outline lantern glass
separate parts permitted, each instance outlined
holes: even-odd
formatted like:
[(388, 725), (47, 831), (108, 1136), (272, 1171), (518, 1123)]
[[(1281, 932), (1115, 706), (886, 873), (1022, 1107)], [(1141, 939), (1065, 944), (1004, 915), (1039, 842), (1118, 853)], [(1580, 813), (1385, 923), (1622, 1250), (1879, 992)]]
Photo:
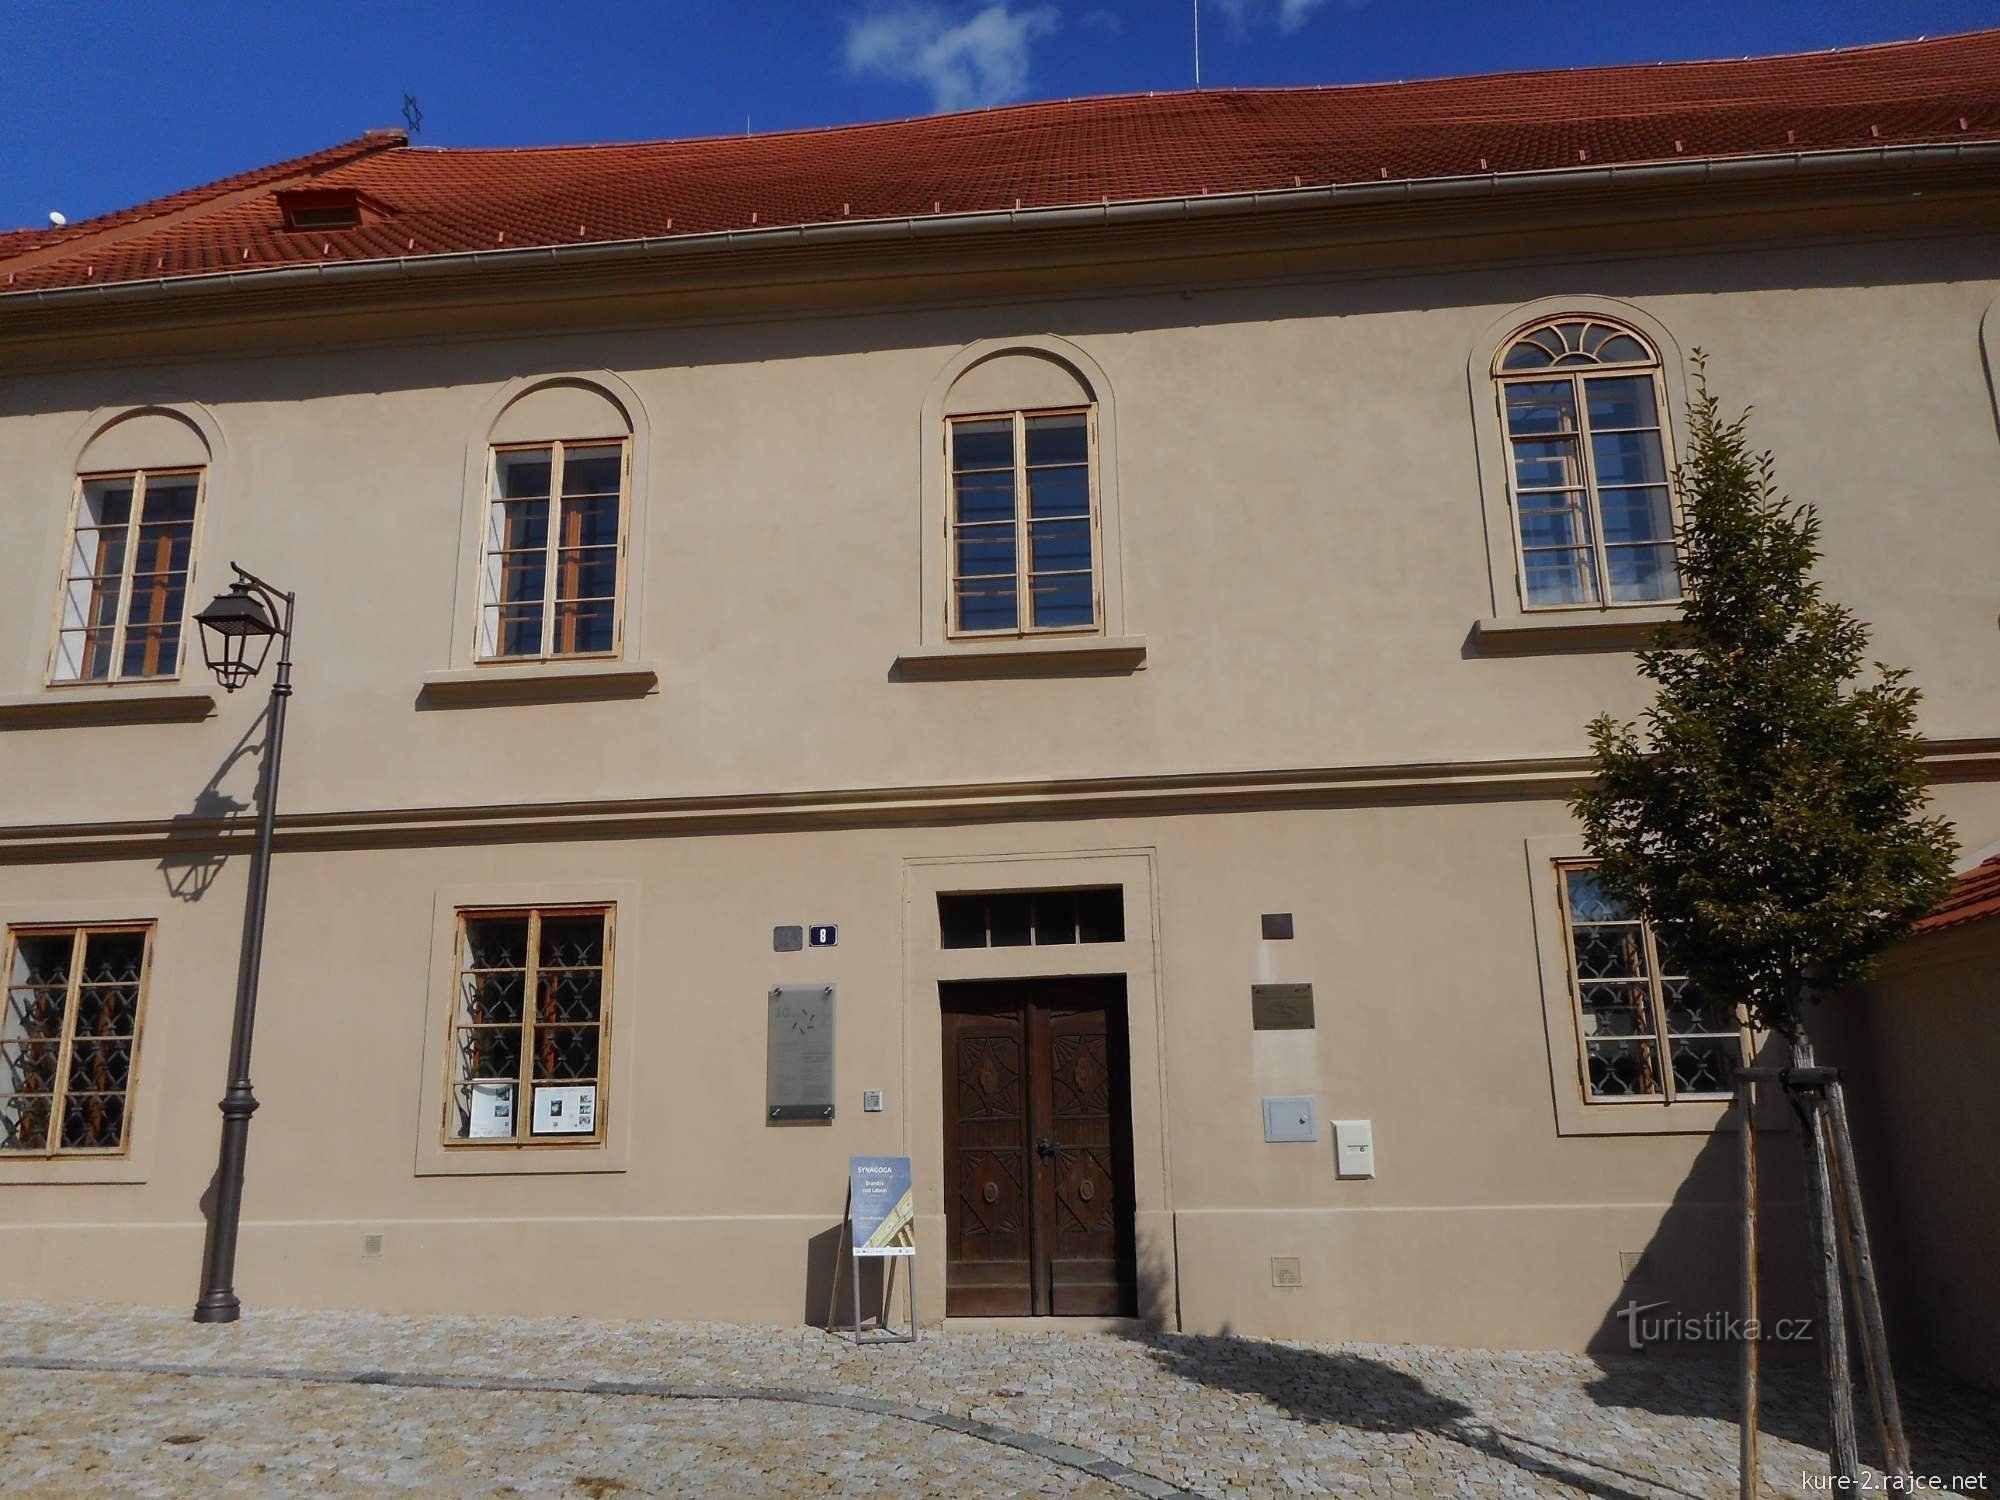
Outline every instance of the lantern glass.
[(239, 581), (195, 617), (201, 629), (204, 660), (224, 689), (232, 694), (260, 672), (279, 629), (259, 598)]

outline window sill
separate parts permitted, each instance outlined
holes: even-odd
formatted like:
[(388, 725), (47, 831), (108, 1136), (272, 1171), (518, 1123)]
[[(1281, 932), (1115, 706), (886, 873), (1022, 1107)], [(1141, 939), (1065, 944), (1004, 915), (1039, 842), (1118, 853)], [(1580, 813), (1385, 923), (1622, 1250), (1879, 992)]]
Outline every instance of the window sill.
[(54, 1156), (10, 1155), (0, 1158), (0, 1189), (11, 1186), (141, 1184), (147, 1181), (147, 1163), (125, 1153), (99, 1155)]
[(902, 680), (924, 680), (1077, 675), (1128, 675), (1146, 667), (1147, 643), (1144, 636), (1015, 637), (1004, 640), (970, 640), (959, 644), (902, 653), (895, 659), (896, 676)]
[(470, 1146), (435, 1143), (420, 1147), (415, 1172), (417, 1177), (574, 1175), (620, 1173), (626, 1170), (624, 1150), (613, 1151), (607, 1143), (523, 1143)]
[(165, 722), (199, 722), (215, 712), (215, 692), (176, 681), (162, 684), (133, 683), (99, 686), (55, 686), (27, 696), (0, 698), (0, 730)]
[(1480, 651), (1494, 653), (1579, 650), (1620, 650), (1646, 646), (1658, 627), (1674, 625), (1682, 618), (1682, 607), (1678, 604), (1526, 612), (1478, 620), (1473, 629), (1474, 642)]
[(423, 679), (417, 706), (421, 708), (447, 708), (641, 698), (658, 689), (658, 670), (650, 664), (618, 660), (592, 660), (499, 665), (428, 674)]

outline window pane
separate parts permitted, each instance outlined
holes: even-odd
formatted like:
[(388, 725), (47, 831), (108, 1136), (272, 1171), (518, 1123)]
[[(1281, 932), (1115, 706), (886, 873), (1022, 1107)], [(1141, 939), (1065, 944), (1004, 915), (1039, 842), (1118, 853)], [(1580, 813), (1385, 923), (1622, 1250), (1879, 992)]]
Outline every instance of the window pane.
[(558, 560), (557, 595), (558, 600), (581, 599), (610, 600), (616, 593), (618, 565), (617, 549), (613, 547), (561, 549)]
[(1591, 426), (1596, 431), (1623, 428), (1655, 428), (1660, 427), (1653, 378), (1649, 373), (1629, 376), (1608, 376), (1586, 379), (1585, 386)]
[(1528, 605), (1544, 606), (1596, 603), (1594, 560), (1586, 549), (1528, 553), (1524, 559), (1525, 591)]
[(1089, 513), (1089, 470), (1085, 467), (1031, 469), (1028, 476), (1031, 514), (1036, 518), (1062, 516), (1087, 517)]
[(495, 455), (495, 498), (545, 498), (549, 495), (552, 469), (552, 451), (548, 449), (501, 451)]
[(619, 539), (619, 499), (614, 495), (565, 499), (563, 506), (563, 528), (560, 541), (563, 546), (602, 546), (615, 548)]
[(1674, 547), (1670, 544), (1609, 547), (1607, 551), (1613, 601), (1623, 603), (1665, 600), (1679, 597), (1681, 592)]
[(1530, 493), (1520, 498), (1520, 525), (1522, 546), (1527, 549), (1588, 547), (1590, 539), (1590, 529), (1581, 491)]
[(1605, 540), (1610, 543), (1666, 541), (1673, 536), (1673, 523), (1667, 488), (1607, 489), (1600, 494), (1600, 502)]
[(571, 603), (557, 603), (555, 652), (561, 654), (605, 653), (615, 649), (615, 603), (608, 599)]
[(537, 1026), (535, 1030), (535, 1080), (540, 1081), (588, 1081), (598, 1077), (599, 1027), (591, 1026)]
[(6, 1069), (0, 1067), (0, 1151), (42, 1151), (48, 1147), (53, 1100), (46, 1094), (7, 1093)]
[(1122, 886), (1077, 891), (1078, 941), (1082, 943), (1109, 942), (1123, 942), (1125, 936)]
[(961, 528), (957, 536), (955, 570), (960, 577), (1012, 576), (1016, 569), (1016, 560), (1013, 525), (996, 527)]
[(1094, 596), (1090, 575), (1084, 574), (1038, 578), (1033, 585), (1033, 613), (1035, 626), (1047, 628), (1079, 627), (1094, 624)]
[(1044, 891), (1036, 894), (1033, 899), (1034, 917), (1034, 941), (1036, 945), (1056, 945), (1073, 944), (1077, 941), (1075, 892), (1070, 891)]
[(457, 1057), (460, 1078), (464, 1080), (510, 1080), (519, 1077), (522, 1031), (518, 1025), (497, 1026), (471, 1026), (459, 1028)]
[(1604, 486), (1627, 485), (1663, 485), (1666, 481), (1666, 466), (1659, 432), (1653, 431), (1594, 433), (1592, 444), (1592, 456), (1597, 483)]
[(1676, 1093), (1683, 1097), (1694, 1095), (1726, 1096), (1734, 1092), (1734, 1077), (1740, 1062), (1740, 1037), (1726, 1036), (1675, 1039), (1672, 1043), (1672, 1063)]
[(130, 523), (135, 484), (133, 475), (83, 481), (82, 502), (78, 523), (78, 528), (121, 528)]
[(1563, 380), (1551, 382), (1516, 382), (1503, 386), (1508, 432), (1514, 437), (1545, 437), (1578, 431), (1572, 381)]
[(496, 602), (517, 605), (539, 605), (544, 596), (546, 580), (546, 554), (540, 551), (499, 554), (492, 562), (498, 578), (498, 597)]
[(1573, 920), (1580, 922), (1622, 921), (1631, 919), (1631, 913), (1624, 903), (1615, 899), (1604, 889), (1598, 870), (1588, 867), (1568, 867), (1563, 870), (1564, 892)]
[(542, 966), (556, 968), (603, 967), (605, 918), (602, 912), (570, 913), (546, 912), (541, 919), (538, 960)]
[(1018, 629), (1017, 596), (1011, 577), (1007, 582), (981, 588), (959, 587), (957, 629), (964, 631)]
[(1031, 897), (1025, 893), (996, 893), (987, 897), (992, 947), (1027, 946), (1031, 943)]
[(124, 1127), (125, 1103), (122, 1094), (99, 1095), (95, 1094), (71, 1095), (65, 1097), (59, 1145), (65, 1149), (90, 1150), (114, 1150), (121, 1144)]
[(149, 475), (147, 481), (141, 519), (145, 525), (191, 525), (194, 520), (198, 490), (198, 478), (194, 475)]
[(1649, 362), (1652, 357), (1651, 352), (1639, 341), (1627, 334), (1617, 333), (1603, 342), (1597, 350), (1599, 360), (1604, 363)]
[(67, 1090), (72, 1094), (82, 1092), (101, 1094), (123, 1093), (129, 1085), (133, 1042), (129, 1040), (78, 1040), (72, 1042)]
[(518, 1023), (522, 1020), (527, 980), (525, 971), (490, 970), (465, 972), (460, 979), (461, 1018), (469, 1024), (477, 1025)]
[(1546, 489), (1579, 486), (1582, 482), (1576, 439), (1571, 437), (1548, 439), (1514, 439), (1515, 482), (1519, 489)]
[(1591, 1095), (1595, 1097), (1658, 1097), (1661, 1091), (1656, 1042), (1649, 1040), (1624, 1040), (1606, 1042), (1586, 1041), (1586, 1065)]
[(487, 544), (488, 551), (543, 550), (547, 544), (548, 502), (544, 499), (497, 503), (490, 505)]
[(1075, 571), (1088, 572), (1091, 566), (1092, 552), (1089, 522), (1085, 519), (1058, 521), (1038, 521), (1031, 524), (1031, 545), (1032, 567), (1037, 574)]
[(1083, 412), (1045, 416), (1031, 416), (1026, 419), (1026, 459), (1029, 466), (1056, 464), (1087, 464), (1088, 458), (1087, 417)]
[(964, 523), (1011, 521), (1015, 515), (1013, 473), (1007, 470), (958, 475), (955, 481), (955, 520)]
[(996, 421), (954, 422), (951, 427), (953, 468), (957, 470), (1001, 468), (1011, 472), (1014, 462), (1013, 422), (1004, 419)]
[(528, 606), (490, 607), (482, 611), (481, 654), (488, 657), (537, 656), (541, 654), (543, 606), (538, 602)]
[(986, 947), (986, 910), (984, 898), (976, 895), (939, 893), (938, 900), (941, 947), (951, 949)]
[(623, 449), (614, 446), (565, 448), (563, 467), (563, 492), (565, 496), (594, 495), (616, 495), (622, 487)]
[(1646, 979), (1648, 974), (1639, 922), (1592, 924), (1573, 924), (1572, 931), (1574, 967), (1579, 980), (1608, 979)]
[(1650, 1006), (1650, 988), (1645, 982), (1624, 980), (1611, 982), (1578, 980), (1578, 993), (1582, 1030), (1586, 1037), (1652, 1036), (1653, 1028)]
[(527, 961), (529, 923), (526, 916), (467, 918), (464, 922), (461, 967), (470, 970), (525, 968)]

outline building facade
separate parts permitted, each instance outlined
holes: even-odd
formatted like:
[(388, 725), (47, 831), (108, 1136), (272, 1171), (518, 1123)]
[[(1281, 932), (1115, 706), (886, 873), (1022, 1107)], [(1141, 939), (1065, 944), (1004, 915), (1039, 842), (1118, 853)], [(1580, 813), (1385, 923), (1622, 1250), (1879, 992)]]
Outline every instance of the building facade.
[[(279, 798), (239, 1281), (245, 1303), (789, 1321), (825, 1317), (851, 1155), (911, 1157), (924, 1316), (1130, 1314), (1189, 1329), (1510, 1347), (1616, 1340), (1628, 1297), (1727, 1308), (1735, 1268), (1729, 1070), (1757, 1043), (1593, 886), (1564, 797), (1585, 769), (1585, 722), (1644, 705), (1631, 654), (1679, 600), (1670, 483), (1697, 361), (1825, 521), (1825, 578), (1922, 688), (1936, 803), (1970, 851), (2000, 839), (1999, 461), (1992, 376), (2000, 279), (2000, 33), (1821, 57), (1607, 71), (1590, 113), (1549, 113), (1577, 73), (1384, 88), (1100, 100), (786, 137), (549, 152), (419, 151), (386, 134), (70, 229), (0, 235), (0, 731), (0, 906), (10, 968), (0, 1120), (0, 1296), (191, 1303), (196, 1287), (251, 857), (265, 683), (228, 696), (204, 671), (190, 618), (242, 565), (298, 595), (296, 684)], [(1487, 142), (1454, 111), (1471, 94), (1502, 124)], [(1793, 1142), (1778, 1138), (1769, 1181), (1794, 1181)]]

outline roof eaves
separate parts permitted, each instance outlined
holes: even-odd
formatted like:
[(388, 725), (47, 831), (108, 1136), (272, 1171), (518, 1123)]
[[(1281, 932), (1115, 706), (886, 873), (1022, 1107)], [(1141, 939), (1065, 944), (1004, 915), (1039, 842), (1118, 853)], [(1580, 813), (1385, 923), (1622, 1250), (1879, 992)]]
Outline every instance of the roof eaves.
[(1234, 192), (880, 218), (839, 220), (570, 244), (522, 246), (343, 261), (325, 261), (108, 283), (0, 292), (0, 306), (137, 300), (228, 287), (264, 287), (309, 281), (349, 281), (532, 264), (588, 264), (647, 255), (682, 254), (736, 247), (895, 239), (926, 235), (1097, 223), (1126, 224), (1331, 206), (1652, 183), (1661, 185), (1837, 172), (1875, 166), (1935, 164), (1967, 161), (2000, 163), (2000, 138), (1968, 141), (1907, 143), (1830, 150), (1690, 157), (1537, 170), (1351, 182)]

